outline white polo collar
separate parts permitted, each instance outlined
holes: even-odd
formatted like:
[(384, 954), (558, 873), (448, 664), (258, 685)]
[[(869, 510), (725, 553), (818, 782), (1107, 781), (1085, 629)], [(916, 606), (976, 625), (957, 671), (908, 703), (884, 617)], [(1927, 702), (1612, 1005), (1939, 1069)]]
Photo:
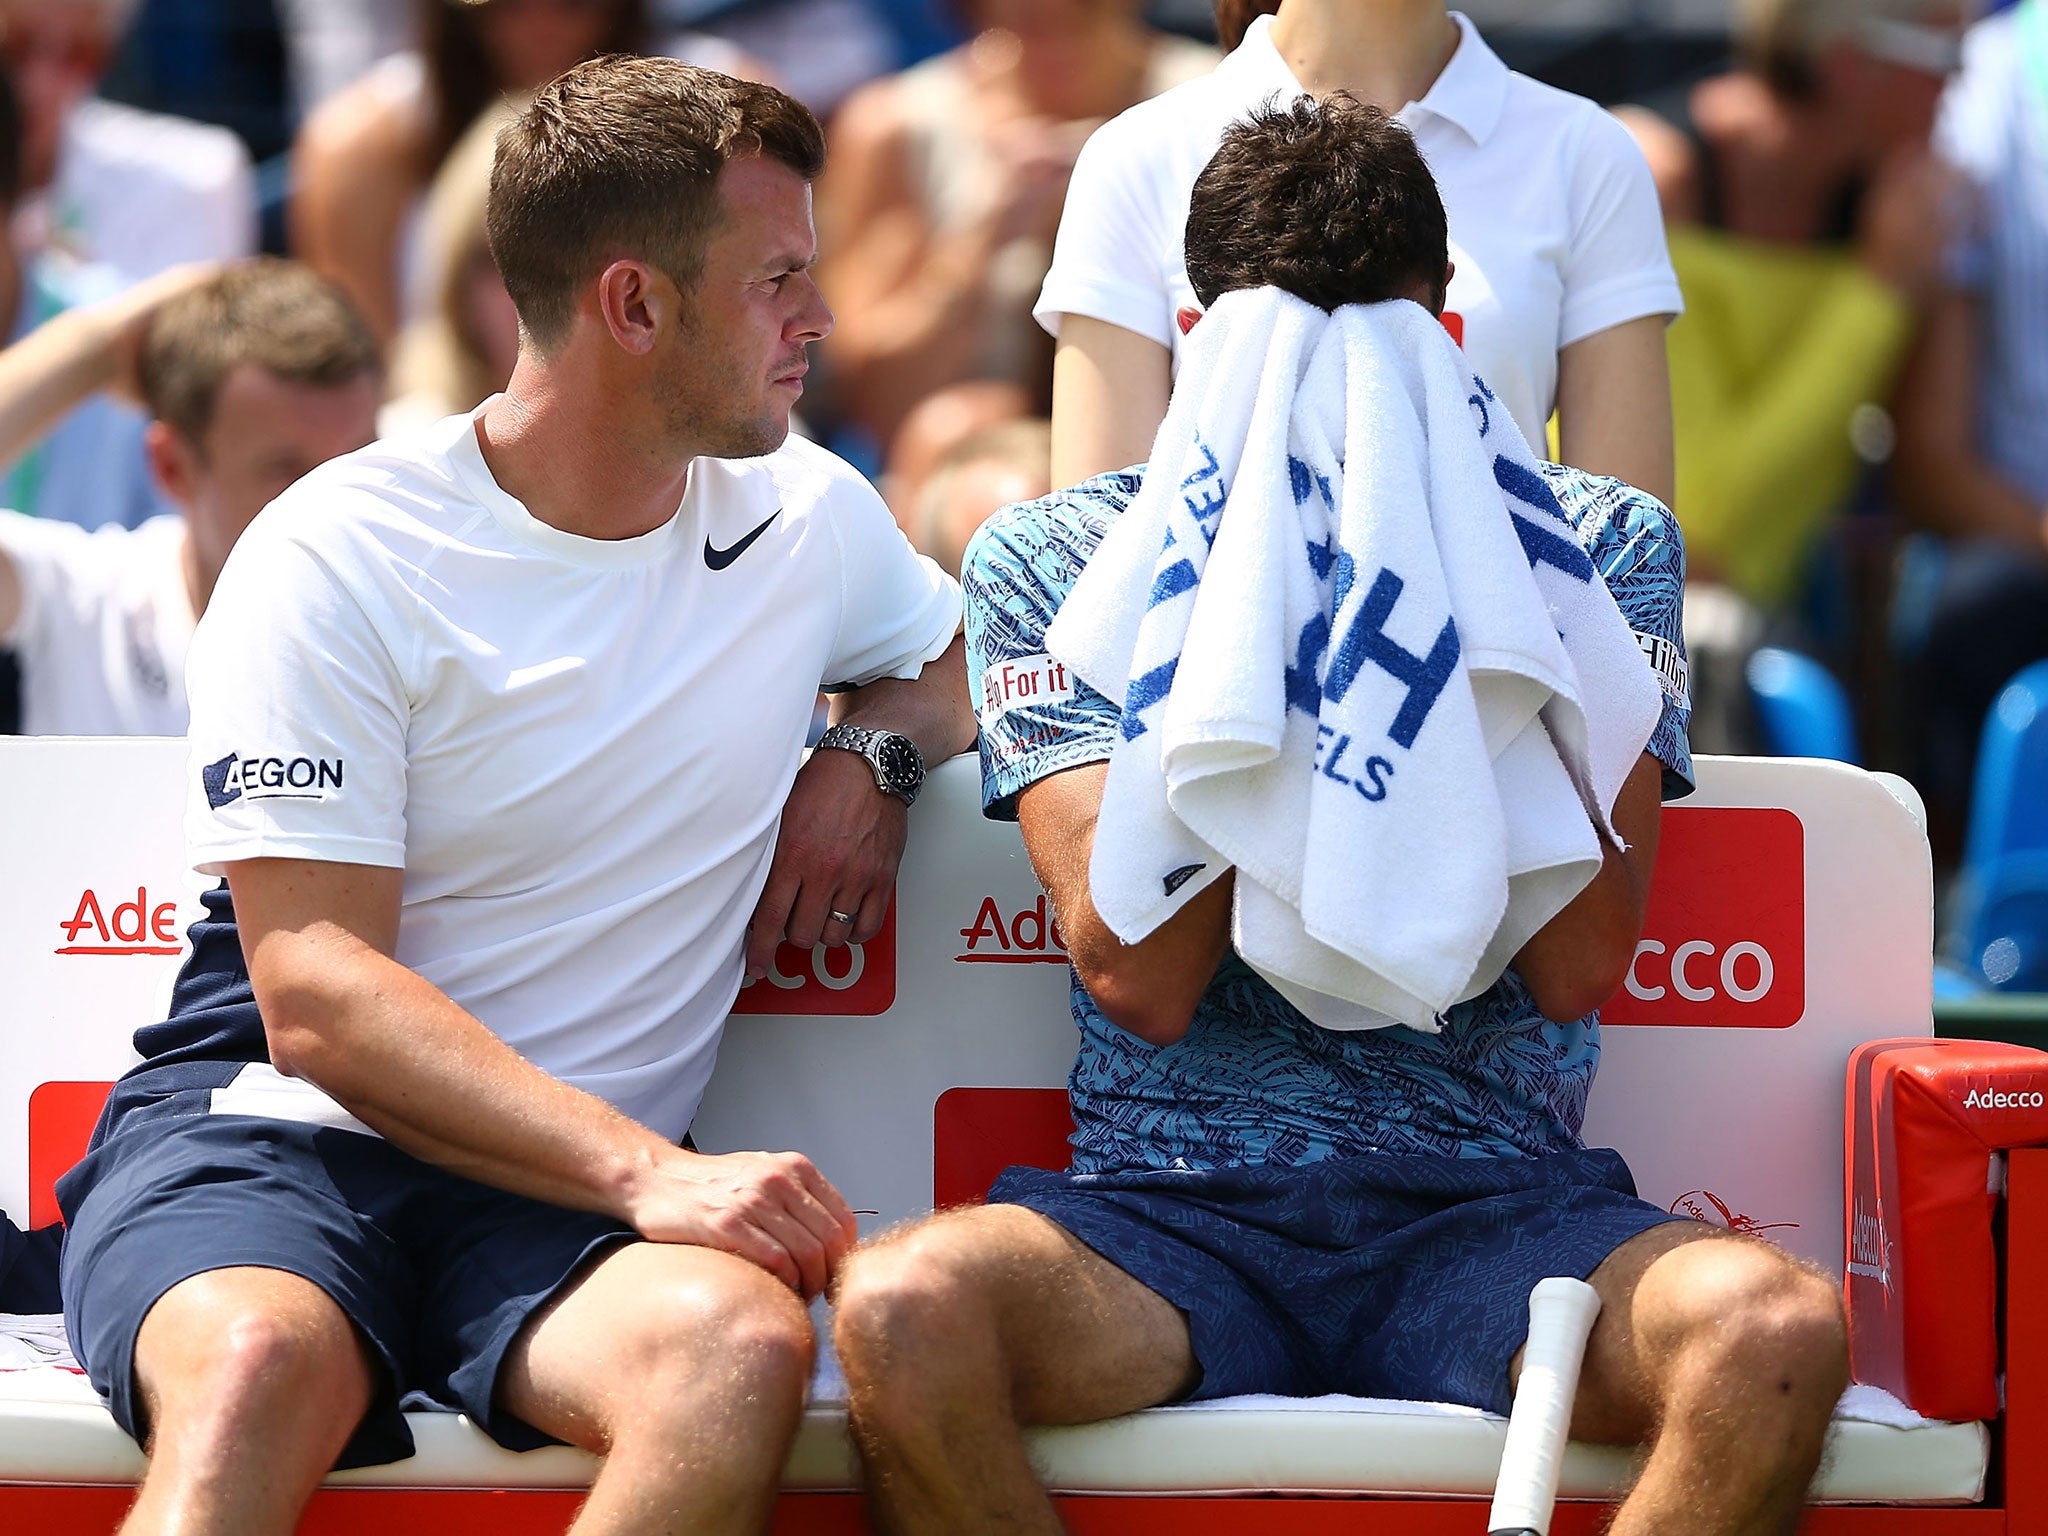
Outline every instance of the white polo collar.
[[(1421, 101), (1408, 103), (1397, 116), (1410, 125), (1415, 114), (1428, 113), (1460, 129), (1476, 146), (1484, 143), (1497, 127), (1505, 108), (1510, 72), (1465, 14), (1450, 12), (1462, 35), (1452, 57)], [(1216, 73), (1241, 82), (1238, 93), (1257, 101), (1276, 96), (1285, 102), (1303, 91), (1269, 37), (1274, 17), (1264, 14), (1254, 20), (1239, 47), (1221, 62)]]

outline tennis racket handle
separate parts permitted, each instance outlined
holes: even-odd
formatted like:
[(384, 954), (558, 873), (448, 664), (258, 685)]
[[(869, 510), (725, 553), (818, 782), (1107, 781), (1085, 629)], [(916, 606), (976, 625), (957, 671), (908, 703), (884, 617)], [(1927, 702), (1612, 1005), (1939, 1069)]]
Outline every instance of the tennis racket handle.
[(1593, 1287), (1577, 1279), (1554, 1277), (1539, 1281), (1530, 1296), (1530, 1326), (1488, 1523), (1489, 1536), (1547, 1536), (1586, 1343), (1602, 1304)]

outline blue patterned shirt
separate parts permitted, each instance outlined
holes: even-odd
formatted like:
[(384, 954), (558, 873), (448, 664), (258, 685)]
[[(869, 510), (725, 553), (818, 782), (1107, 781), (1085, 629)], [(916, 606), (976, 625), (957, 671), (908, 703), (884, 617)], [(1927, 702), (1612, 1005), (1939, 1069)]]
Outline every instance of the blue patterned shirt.
[[(1355, 1032), (1330, 1032), (1312, 1024), (1233, 954), (1226, 957), (1181, 1041), (1155, 1047), (1109, 1022), (1074, 976), (1070, 996), (1081, 1045), (1070, 1082), (1075, 1170), (1301, 1164), (1376, 1151), (1470, 1157), (1529, 1156), (1576, 1147), (1599, 1051), (1597, 1014), (1566, 1025), (1547, 1021), (1512, 968), (1486, 993), (1449, 1011), (1439, 1035), (1397, 1027)], [(1044, 632), (1111, 524), (1138, 493), (1142, 465), (1004, 510), (984, 525), (969, 547), (964, 574), (969, 675), (979, 697), (984, 808), (995, 819), (1014, 819), (1017, 793), (1053, 772), (1109, 758), (1118, 737), (1119, 708), (1045, 657)], [(1545, 466), (1552, 490), (1636, 635), (1664, 689), (1664, 710), (1647, 748), (1664, 766), (1667, 799), (1691, 789), (1681, 603), (1685, 559), (1676, 520), (1658, 501), (1620, 482), (1560, 466)]]

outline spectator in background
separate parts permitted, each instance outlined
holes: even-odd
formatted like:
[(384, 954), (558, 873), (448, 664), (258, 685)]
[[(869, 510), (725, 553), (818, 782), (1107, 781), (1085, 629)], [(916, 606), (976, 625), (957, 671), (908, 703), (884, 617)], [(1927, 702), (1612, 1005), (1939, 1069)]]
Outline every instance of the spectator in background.
[(1050, 351), (1031, 318), (1031, 305), (1046, 272), (1070, 173), (1082, 144), (1101, 121), (1213, 67), (1213, 50), (1151, 30), (1140, 21), (1138, 0), (966, 0), (962, 7), (977, 31), (967, 44), (865, 87), (850, 98), (833, 124), (833, 162), (819, 190), (821, 245), (830, 252), (819, 277), (838, 315), (838, 329), (821, 354), (831, 370), (834, 409), (887, 444), (915, 405), (937, 391), (974, 379), (1017, 383), (1042, 405), (1050, 402)]
[(1940, 259), (1946, 182), (1926, 143), (1943, 78), (1955, 57), (1954, 0), (1744, 0), (1739, 16), (1737, 69), (1696, 84), (1668, 118), (1637, 108), (1625, 114), (1655, 172), (1688, 312), (1670, 332), (1679, 511), (1694, 579), (1686, 616), (1696, 678), (1695, 741), (1704, 750), (1746, 750), (1741, 663), (1763, 633), (1765, 618), (1795, 598), (1819, 534), (1853, 489), (1861, 463), (1850, 427), (1859, 407), (1886, 404)]
[(1146, 458), (1165, 409), (1181, 331), (1197, 309), (1181, 250), (1190, 190), (1230, 122), (1264, 101), (1342, 90), (1409, 125), (1436, 179), (1448, 214), (1453, 265), (1446, 322), (1535, 449), (1546, 458), (1545, 423), (1555, 410), (1563, 461), (1626, 481), (1668, 501), (1671, 494), (1671, 426), (1664, 349), (1665, 324), (1680, 307), (1650, 176), (1628, 134), (1595, 104), (1510, 72), (1466, 18), (1411, 0), (1283, 0), (1218, 0), (1218, 31), (1233, 50), (1214, 73), (1124, 114), (1092, 138), (1077, 165), (1053, 263), (1035, 313), (1058, 338), (1052, 415), (1054, 484), (1063, 485)]
[(230, 550), (262, 507), (321, 462), (370, 442), (381, 385), (374, 339), (340, 292), (298, 264), (264, 259), (220, 270), (180, 269), (97, 306), (71, 311), (0, 355), (0, 453), (93, 389), (132, 388), (148, 403), (150, 464), (179, 515), (157, 516), (136, 529), (103, 528), (96, 533), (0, 511), (0, 644), (13, 649), (21, 670), (21, 730), (26, 734), (183, 734), (187, 726), (184, 652)]
[(53, 252), (111, 269), (123, 287), (182, 263), (243, 257), (257, 249), (257, 212), (252, 166), (240, 139), (227, 130), (99, 99), (93, 93), (138, 0), (0, 0), (0, 59), (13, 76), (22, 113), (21, 200), (13, 215), (19, 242), (28, 253)]
[(275, 10), (285, 46), (294, 109), (302, 118), (330, 96), (349, 86), (378, 62), (415, 44), (416, 0), (275, 0)]
[[(582, 60), (601, 54), (649, 52), (655, 40), (644, 0), (418, 0), (420, 46), (386, 58), (353, 84), (329, 97), (307, 120), (294, 147), (294, 189), (288, 219), (294, 252), (343, 288), (365, 314), (381, 342), (390, 342), (420, 307), (416, 232), (419, 203), (446, 159), (481, 113), (506, 94), (529, 93)], [(712, 39), (684, 36), (662, 51), (726, 73), (749, 77), (757, 70), (738, 50)]]
[[(0, 504), (24, 515), (97, 526), (106, 521), (130, 528), (170, 508), (158, 497), (149, 474), (143, 443), (146, 418), (128, 403), (101, 394), (81, 399), (82, 391), (65, 397), (72, 410), (55, 409), (37, 414), (38, 431), (0, 441)], [(24, 221), (10, 216), (19, 207), (27, 128), (8, 73), (0, 68), (0, 316), (12, 316), (8, 339), (17, 341), (75, 305), (110, 298), (125, 287), (120, 275), (104, 265), (86, 264), (60, 250), (34, 246), (20, 234)]]
[(1938, 149), (1976, 185), (1982, 218), (1935, 297), (1901, 391), (1896, 466), (1899, 489), (1920, 522), (1948, 540), (1918, 662), (1920, 781), (1932, 804), (1960, 824), (1984, 717), (2001, 687), (2022, 667), (2048, 654), (2048, 329), (2048, 53), (2048, 14), (2039, 0), (2026, 0), (2016, 9), (1985, 19), (1967, 37), (1962, 71), (1944, 101), (1937, 137)]
[(1035, 500), (1050, 493), (1050, 423), (1042, 417), (1007, 421), (962, 440), (942, 459), (918, 490), (913, 507), (912, 543), (957, 579), (968, 543), (988, 517), (1005, 507)]
[(421, 217), (421, 266), (429, 307), (401, 333), (392, 368), (391, 398), (380, 417), (380, 429), (386, 434), (475, 407), (507, 385), (519, 344), (517, 315), (488, 245), (485, 210), (497, 132), (518, 110), (514, 101), (504, 98), (487, 106), (443, 163), (429, 191)]
[(881, 488), (901, 528), (916, 543), (919, 525), (918, 500), (923, 484), (959, 445), (996, 425), (1033, 415), (1033, 395), (1019, 383), (982, 379), (939, 391), (914, 406), (889, 442)]

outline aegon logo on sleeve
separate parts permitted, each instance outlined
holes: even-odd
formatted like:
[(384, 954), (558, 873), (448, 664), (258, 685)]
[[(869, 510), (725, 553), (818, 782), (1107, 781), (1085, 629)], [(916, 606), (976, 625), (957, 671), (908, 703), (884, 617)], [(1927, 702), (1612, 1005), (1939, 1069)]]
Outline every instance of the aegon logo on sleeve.
[(293, 799), (322, 800), (343, 788), (344, 760), (301, 756), (245, 757), (234, 752), (202, 768), (202, 781), (211, 807), (217, 810), (239, 799), (258, 800)]

